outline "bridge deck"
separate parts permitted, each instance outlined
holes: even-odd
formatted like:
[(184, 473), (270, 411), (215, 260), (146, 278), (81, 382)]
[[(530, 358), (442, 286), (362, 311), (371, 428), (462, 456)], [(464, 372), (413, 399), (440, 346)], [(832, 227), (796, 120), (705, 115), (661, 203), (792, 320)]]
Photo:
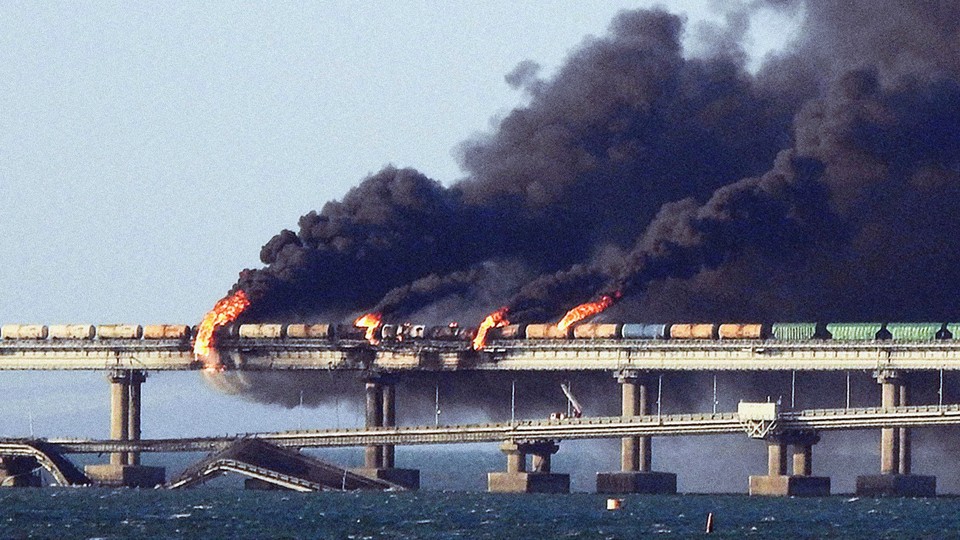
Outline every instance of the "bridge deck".
[[(669, 371), (858, 370), (886, 369), (909, 370), (960, 370), (960, 339), (916, 342), (868, 341), (859, 342), (817, 341), (797, 342), (742, 340), (686, 340), (524, 340), (495, 342), (482, 352), (471, 351), (466, 344), (446, 342), (418, 342), (373, 346), (364, 342), (297, 339), (260, 340), (232, 339), (221, 342), (219, 350), (222, 362), (230, 369), (263, 371), (310, 370), (454, 371), (461, 370), (580, 371), (614, 371), (622, 369)], [(0, 345), (0, 370), (83, 370), (144, 369), (153, 371), (202, 369), (204, 365), (193, 357), (190, 344), (180, 340), (1, 340)]]

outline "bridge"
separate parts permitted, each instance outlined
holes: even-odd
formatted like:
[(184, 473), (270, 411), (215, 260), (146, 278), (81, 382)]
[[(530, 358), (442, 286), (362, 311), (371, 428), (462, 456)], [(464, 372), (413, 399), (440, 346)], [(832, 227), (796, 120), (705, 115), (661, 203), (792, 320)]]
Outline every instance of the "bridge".
[(884, 408), (820, 409), (793, 411), (777, 411), (774, 418), (767, 420), (745, 417), (736, 412), (630, 417), (614, 416), (435, 426), (413, 426), (246, 433), (229, 436), (163, 439), (144, 439), (136, 441), (77, 439), (20, 440), (7, 442), (42, 443), (53, 450), (68, 454), (128, 452), (207, 452), (221, 450), (239, 440), (261, 440), (280, 447), (299, 448), (351, 447), (375, 445), (421, 445), (499, 442), (506, 440), (559, 440), (735, 434), (745, 434), (760, 439), (782, 433), (808, 431), (820, 431), (960, 425), (960, 405), (927, 405)]
[[(820, 432), (835, 429), (880, 429), (881, 474), (858, 478), (858, 494), (933, 494), (935, 479), (911, 474), (911, 428), (958, 423), (956, 409), (948, 407), (909, 407), (911, 373), (960, 370), (960, 340), (901, 341), (893, 340), (842, 341), (557, 339), (492, 341), (483, 351), (473, 351), (466, 342), (415, 340), (374, 345), (362, 340), (298, 339), (251, 339), (228, 336), (216, 344), (223, 369), (247, 371), (302, 371), (359, 372), (365, 381), (366, 426), (356, 430), (255, 434), (251, 437), (285, 447), (365, 446), (363, 472), (372, 478), (397, 483), (404, 479), (418, 485), (417, 472), (394, 467), (395, 445), (501, 441), (509, 462), (506, 473), (491, 473), (490, 488), (495, 491), (564, 491), (563, 476), (550, 472), (550, 455), (558, 449), (554, 441), (581, 438), (621, 437), (621, 472), (598, 474), (599, 492), (675, 492), (676, 475), (651, 471), (651, 437), (732, 433), (745, 429), (742, 417), (729, 414), (656, 416), (650, 414), (650, 387), (660, 373), (679, 371), (871, 371), (880, 385), (880, 408), (787, 412), (753, 426), (769, 443), (769, 474), (750, 484), (752, 494), (821, 494), (829, 491), (829, 480), (810, 475), (810, 454)], [(5, 339), (0, 341), (0, 370), (90, 370), (107, 372), (111, 387), (111, 441), (47, 441), (65, 452), (109, 452), (110, 465), (88, 467), (87, 474), (98, 483), (132, 485), (127, 475), (148, 474), (142, 482), (151, 483), (164, 474), (139, 465), (140, 452), (194, 450), (217, 451), (237, 438), (206, 438), (157, 441), (140, 439), (140, 388), (148, 372), (204, 369), (204, 364), (193, 357), (190, 341), (181, 339)], [(618, 417), (441, 427), (396, 427), (396, 390), (406, 373), (457, 372), (606, 372), (618, 377), (623, 413)], [(786, 446), (794, 446), (794, 474), (786, 474)], [(533, 455), (533, 473), (526, 472), (525, 457)]]
[[(63, 454), (138, 452), (211, 452), (210, 456), (186, 471), (167, 485), (172, 488), (190, 487), (225, 472), (234, 472), (248, 476), (255, 481), (298, 491), (317, 491), (337, 488), (368, 489), (401, 488), (398, 484), (339, 468), (299, 453), (301, 448), (384, 445), (450, 444), (507, 441), (504, 447), (517, 453), (530, 452), (542, 460), (558, 448), (556, 443), (562, 440), (731, 434), (744, 433), (753, 438), (772, 441), (779, 461), (785, 443), (806, 445), (795, 468), (809, 470), (810, 448), (821, 431), (878, 428), (882, 429), (960, 425), (960, 405), (800, 410), (783, 410), (775, 403), (759, 404), (741, 404), (740, 411), (728, 413), (656, 415), (633, 417), (599, 417), (438, 426), (416, 426), (248, 433), (229, 436), (126, 441), (59, 439), (12, 439), (0, 441), (0, 456), (32, 458), (51, 473), (60, 485), (88, 484), (90, 480), (64, 458)], [(777, 469), (776, 474), (758, 478), (819, 479), (808, 475), (786, 476)], [(548, 472), (542, 478), (557, 477)]]

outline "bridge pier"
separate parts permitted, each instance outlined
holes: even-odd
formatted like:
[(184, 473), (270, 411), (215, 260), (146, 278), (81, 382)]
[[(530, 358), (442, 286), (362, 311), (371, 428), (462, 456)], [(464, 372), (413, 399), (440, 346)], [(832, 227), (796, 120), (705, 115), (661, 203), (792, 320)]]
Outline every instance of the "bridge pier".
[[(499, 493), (570, 493), (570, 478), (568, 474), (560, 474), (551, 472), (551, 456), (559, 450), (559, 445), (552, 441), (531, 441), (527, 442), (505, 441), (499, 448), (507, 457), (506, 472), (488, 472), (488, 491)], [(528, 472), (526, 466), (527, 455), (532, 455), (532, 471)]]
[[(395, 468), (395, 445), (371, 445), (364, 448), (364, 466), (353, 471), (366, 477), (386, 481), (403, 486), (408, 489), (419, 489), (420, 480), (419, 470)], [(365, 396), (366, 428), (396, 427), (396, 378), (380, 375), (368, 377), (365, 383)]]
[[(789, 432), (768, 436), (766, 440), (768, 451), (768, 475), (750, 475), (749, 480), (749, 494), (769, 496), (828, 496), (830, 492), (830, 478), (812, 476), (812, 447), (821, 439), (816, 432)], [(788, 474), (788, 461), (792, 461), (792, 474)], [(792, 454), (792, 460), (788, 460), (788, 446)]]
[[(651, 437), (626, 437), (621, 440), (621, 472), (597, 473), (597, 493), (606, 493), (676, 494), (677, 490), (676, 473), (656, 472), (651, 471), (652, 457)], [(617, 379), (621, 386), (622, 410), (623, 418), (649, 415), (649, 381), (635, 372), (626, 371), (618, 374)]]
[(39, 464), (35, 458), (24, 456), (0, 456), (0, 487), (41, 487), (41, 479), (39, 471)]
[[(130, 373), (126, 371), (117, 371), (108, 376), (111, 394), (111, 420), (110, 435), (111, 439), (123, 441), (129, 440), (129, 401)], [(126, 452), (115, 452), (110, 455), (110, 465), (126, 465), (128, 456)]]
[[(382, 388), (381, 379), (370, 379), (365, 382), (365, 409), (366, 413), (365, 418), (365, 426), (369, 428), (381, 427), (383, 424), (382, 409), (383, 411)], [(383, 469), (382, 450), (380, 446), (373, 445), (365, 447), (364, 458), (364, 468), (369, 469)]]
[[(880, 445), (881, 474), (857, 476), (856, 494), (862, 496), (886, 496), (927, 497), (936, 495), (936, 477), (911, 474), (912, 460), (911, 437), (910, 428), (882, 428), (881, 432)], [(881, 408), (886, 409), (908, 405), (909, 382), (903, 373), (891, 370), (880, 370), (874, 374), (881, 387)]]
[[(121, 441), (133, 441), (140, 440), (141, 432), (141, 385), (146, 379), (146, 373), (139, 370), (117, 370), (109, 374), (107, 378), (111, 386), (111, 422), (110, 439)], [(92, 481), (101, 485), (131, 487), (151, 487), (165, 483), (165, 468), (141, 466), (139, 452), (115, 452), (110, 455), (110, 460), (108, 464), (85, 466), (85, 472)]]
[[(142, 371), (130, 371), (129, 375), (127, 428), (129, 441), (137, 441), (141, 439), (141, 396), (142, 384), (146, 379), (146, 373)], [(125, 464), (139, 466), (140, 464), (140, 452), (127, 452)]]

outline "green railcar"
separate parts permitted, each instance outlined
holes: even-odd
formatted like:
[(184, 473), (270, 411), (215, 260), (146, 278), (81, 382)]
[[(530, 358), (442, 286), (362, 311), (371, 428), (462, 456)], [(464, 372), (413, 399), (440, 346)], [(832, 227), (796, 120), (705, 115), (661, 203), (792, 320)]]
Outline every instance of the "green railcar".
[(888, 323), (886, 327), (891, 334), (893, 340), (912, 341), (921, 341), (937, 339), (938, 332), (945, 326), (941, 323)]
[(772, 325), (772, 337), (777, 340), (794, 341), (801, 341), (814, 339), (817, 327), (817, 323), (776, 323)]
[(830, 323), (825, 326), (834, 340), (844, 341), (867, 340), (875, 340), (877, 334), (884, 325), (881, 323)]

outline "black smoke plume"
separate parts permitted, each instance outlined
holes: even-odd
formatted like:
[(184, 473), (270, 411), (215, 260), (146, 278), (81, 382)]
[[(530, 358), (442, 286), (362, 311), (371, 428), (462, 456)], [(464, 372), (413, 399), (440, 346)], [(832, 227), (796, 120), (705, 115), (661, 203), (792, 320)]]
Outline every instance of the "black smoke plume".
[[(684, 25), (679, 17), (658, 10), (621, 13), (613, 22), (608, 36), (587, 39), (551, 80), (538, 79), (536, 67), (526, 62), (507, 78), (529, 94), (529, 103), (504, 117), (495, 133), (465, 142), (459, 149), (467, 177), (447, 188), (411, 169), (387, 168), (363, 181), (343, 198), (301, 218), (298, 232), (284, 231), (269, 241), (260, 254), (266, 268), (244, 271), (237, 285), (254, 299), (246, 320), (297, 319), (381, 309), (389, 320), (393, 312), (404, 315), (451, 294), (488, 298), (492, 295), (474, 290), (491, 262), (533, 274), (569, 273), (571, 264), (591, 265), (608, 250), (627, 249), (665, 203), (687, 197), (706, 198), (714, 190), (746, 176), (760, 174), (789, 140), (791, 109), (763, 89), (744, 67), (742, 54), (713, 55), (708, 58), (684, 58), (680, 41)], [(589, 293), (596, 283), (576, 281), (550, 298), (577, 298)], [(521, 283), (483, 308), (494, 308), (508, 300)], [(532, 307), (531, 315), (548, 316), (552, 310)]]
[[(727, 28), (701, 28), (705, 49), (696, 56), (683, 53), (683, 19), (661, 10), (623, 12), (614, 19), (606, 36), (587, 38), (552, 78), (542, 79), (534, 62), (522, 62), (506, 79), (527, 94), (529, 102), (504, 116), (493, 133), (464, 142), (459, 150), (466, 177), (447, 187), (414, 170), (388, 167), (364, 180), (346, 196), (302, 217), (297, 232), (284, 230), (265, 245), (260, 255), (265, 268), (243, 271), (237, 284), (254, 299), (245, 320), (306, 320), (378, 310), (389, 320), (425, 313), (469, 312), (474, 325), (488, 312), (507, 304), (513, 320), (554, 320), (573, 305), (616, 290), (625, 296), (603, 316), (624, 321), (799, 320), (956, 320), (960, 276), (960, 71), (960, 7), (942, 2), (814, 1), (755, 2), (731, 14)], [(741, 39), (757, 9), (784, 9), (804, 18), (797, 41), (749, 72)]]
[[(960, 279), (960, 221), (952, 217), (959, 199), (957, 145), (960, 132), (957, 31), (960, 9), (936, 2), (757, 2), (730, 15), (728, 28), (699, 29), (709, 49), (698, 57), (683, 56), (683, 19), (659, 10), (620, 13), (606, 36), (587, 39), (550, 80), (540, 79), (536, 64), (524, 61), (506, 79), (529, 94), (529, 103), (505, 116), (494, 133), (462, 143), (459, 154), (468, 176), (448, 188), (411, 169), (389, 167), (363, 181), (343, 198), (301, 218), (298, 232), (284, 230), (264, 246), (260, 257), (267, 267), (242, 272), (238, 285), (255, 299), (246, 320), (346, 317), (360, 311), (383, 311), (387, 319), (411, 316), (440, 301), (472, 307), (471, 322), (503, 304), (511, 305), (514, 320), (547, 320), (596, 295), (622, 289), (626, 297), (609, 316), (666, 319), (944, 319), (952, 316), (957, 297), (950, 285)], [(797, 44), (763, 63), (756, 75), (747, 71), (740, 41), (753, 9), (790, 9), (806, 17)]]
[[(459, 310), (478, 323), (487, 312), (509, 304), (513, 321), (555, 321), (571, 306), (617, 290), (625, 295), (600, 317), (622, 321), (960, 321), (960, 92), (960, 3), (929, 0), (757, 0), (731, 10), (725, 26), (694, 29), (702, 42), (696, 56), (683, 51), (684, 19), (659, 10), (621, 12), (604, 36), (587, 38), (551, 78), (542, 78), (535, 62), (521, 62), (506, 82), (526, 93), (529, 102), (499, 119), (495, 132), (464, 142), (458, 150), (465, 177), (447, 187), (412, 169), (388, 167), (366, 179), (344, 197), (302, 217), (297, 231), (281, 231), (260, 252), (264, 268), (243, 271), (237, 284), (254, 299), (245, 320), (318, 320), (378, 309), (388, 321), (428, 313), (439, 325)], [(437, 384), (466, 406), (503, 420), (511, 381), (464, 374), (464, 382), (413, 378), (400, 390), (421, 403), (419, 421), (428, 421)], [(750, 72), (742, 40), (757, 10), (782, 10), (802, 19), (797, 40)], [(526, 416), (541, 415), (564, 405), (554, 382), (521, 378)], [(290, 380), (243, 374), (250, 382), (236, 385), (249, 398), (293, 405)], [(614, 381), (590, 376), (576, 382), (592, 409), (616, 415)], [(675, 374), (688, 393), (673, 391), (673, 412), (709, 409), (699, 400), (710, 383), (690, 374)], [(765, 375), (737, 375), (735, 398), (765, 399), (756, 389), (778, 386), (780, 398), (788, 384)], [(360, 383), (347, 389), (318, 376), (301, 378), (314, 404), (344, 392), (358, 397)], [(832, 380), (802, 406), (834, 406), (843, 381)], [(876, 387), (861, 373), (863, 389), (856, 397), (860, 405), (876, 404)]]
[[(897, 4), (878, 18), (876, 2), (834, 4), (810, 2), (807, 7), (807, 32), (796, 50), (767, 62), (756, 79), (757, 86), (769, 90), (783, 87), (820, 89), (808, 98), (798, 101), (790, 144), (781, 151), (767, 172), (719, 187), (706, 201), (694, 196), (665, 203), (621, 261), (588, 267), (579, 264), (526, 285), (512, 302), (515, 306), (532, 303), (555, 313), (571, 303), (559, 292), (606, 278), (593, 295), (621, 290), (629, 300), (613, 316), (636, 316), (658, 320), (696, 319), (825, 320), (945, 320), (956, 317), (957, 294), (950, 286), (958, 277), (957, 207), (960, 161), (954, 150), (960, 140), (960, 102), (955, 45), (959, 9), (936, 3)], [(866, 29), (861, 44), (855, 30)], [(930, 40), (915, 39), (921, 30)], [(885, 45), (872, 46), (882, 35)], [(903, 47), (889, 47), (891, 39)]]

